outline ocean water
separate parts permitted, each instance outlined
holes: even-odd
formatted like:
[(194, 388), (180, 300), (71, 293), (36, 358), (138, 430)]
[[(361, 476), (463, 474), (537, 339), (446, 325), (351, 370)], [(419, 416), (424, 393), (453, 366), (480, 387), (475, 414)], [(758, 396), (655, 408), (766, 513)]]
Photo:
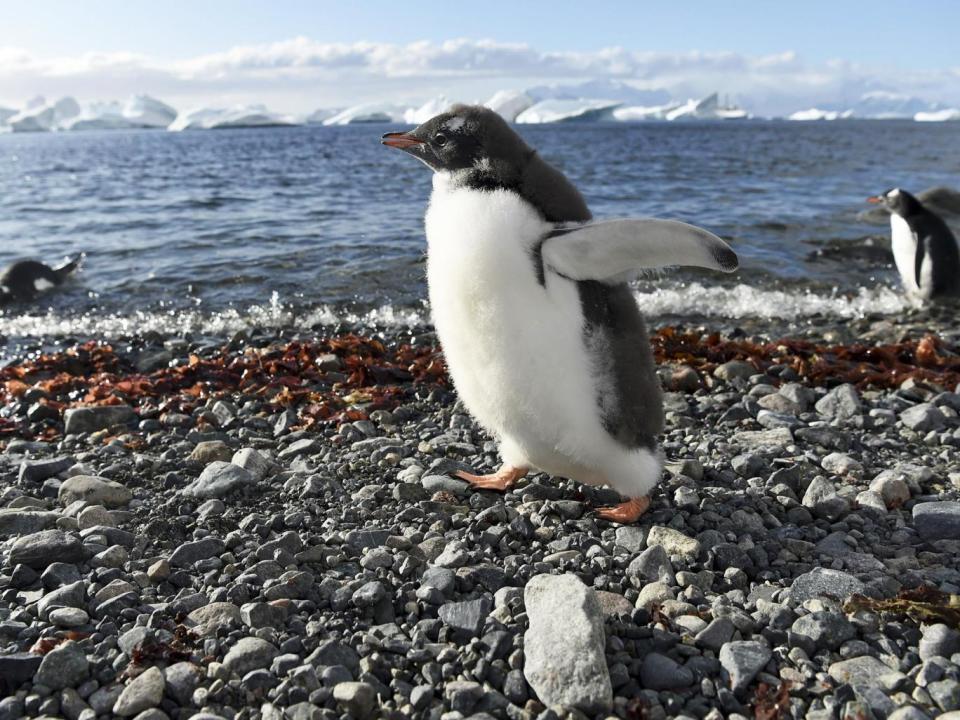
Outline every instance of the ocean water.
[[(16, 337), (63, 335), (112, 336), (147, 330), (223, 334), (254, 325), (313, 324), (347, 318), (390, 324), (416, 323), (426, 317), (422, 219), (430, 189), (430, 172), (410, 157), (378, 144), (385, 125), (192, 132), (103, 132), (0, 136), (0, 263), (27, 256), (53, 263), (77, 251), (88, 254), (82, 271), (67, 285), (30, 306), (11, 306), (0, 311), (0, 334)], [(647, 313), (686, 316), (795, 318), (816, 313), (848, 317), (870, 312), (895, 313), (904, 308), (889, 253), (888, 227), (859, 219), (865, 197), (896, 185), (917, 191), (933, 185), (960, 185), (960, 128), (950, 124), (854, 121), (841, 123), (579, 124), (520, 127), (521, 134), (580, 187), (596, 217), (666, 216), (699, 224), (728, 239), (741, 257), (741, 270), (730, 276), (690, 270), (670, 270), (643, 278), (636, 289)]]

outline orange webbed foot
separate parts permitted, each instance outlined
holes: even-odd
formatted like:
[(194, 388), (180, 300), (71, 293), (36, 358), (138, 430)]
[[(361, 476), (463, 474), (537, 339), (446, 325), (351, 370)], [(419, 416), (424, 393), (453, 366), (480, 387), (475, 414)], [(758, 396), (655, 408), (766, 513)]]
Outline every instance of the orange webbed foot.
[(596, 510), (596, 516), (600, 519), (621, 524), (630, 524), (636, 521), (650, 507), (650, 498), (647, 496), (638, 498), (634, 498), (614, 506), (600, 508)]
[(485, 475), (477, 475), (463, 471), (456, 472), (455, 476), (466, 481), (474, 488), (480, 490), (492, 490), (504, 492), (512, 488), (516, 482), (527, 474), (527, 469), (504, 465), (496, 473)]

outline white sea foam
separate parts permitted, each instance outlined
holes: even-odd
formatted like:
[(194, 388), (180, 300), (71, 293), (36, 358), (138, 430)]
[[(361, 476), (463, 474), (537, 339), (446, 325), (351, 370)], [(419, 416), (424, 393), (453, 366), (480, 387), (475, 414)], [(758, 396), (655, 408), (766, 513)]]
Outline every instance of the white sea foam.
[[(428, 322), (429, 314), (425, 304), (419, 307), (382, 306), (366, 311), (347, 310), (326, 305), (303, 309), (284, 304), (275, 292), (269, 303), (241, 309), (233, 308), (215, 312), (201, 310), (139, 311), (127, 314), (120, 313), (59, 315), (51, 311), (39, 314), (0, 315), (0, 334), (10, 337), (31, 338), (77, 337), (110, 339), (152, 332), (170, 336), (195, 335), (227, 337), (237, 332), (254, 329), (307, 328), (345, 323), (373, 327), (414, 327)], [(637, 291), (637, 297), (644, 314), (652, 319), (662, 316), (685, 316), (735, 319), (752, 318), (792, 321), (818, 314), (835, 318), (855, 318), (870, 313), (899, 314), (911, 306), (900, 292), (888, 287), (862, 288), (855, 293), (763, 289), (747, 285), (725, 286), (708, 286), (692, 284)]]

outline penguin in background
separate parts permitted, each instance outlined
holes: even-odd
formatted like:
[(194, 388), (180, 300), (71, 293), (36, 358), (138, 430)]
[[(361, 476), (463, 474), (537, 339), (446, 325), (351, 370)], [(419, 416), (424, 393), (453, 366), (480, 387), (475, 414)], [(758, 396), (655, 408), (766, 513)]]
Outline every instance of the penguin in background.
[(954, 235), (943, 219), (923, 205), (915, 196), (899, 188), (894, 188), (884, 193), (868, 198), (868, 202), (880, 205), (890, 213), (892, 251), (904, 289), (909, 296), (924, 300), (948, 297), (960, 297), (960, 247)]
[(433, 170), (433, 189), (425, 219), (428, 287), (433, 319), (455, 388), (470, 413), (499, 442), (503, 465), (495, 474), (457, 473), (478, 489), (507, 490), (532, 469), (594, 485), (610, 485), (628, 500), (597, 512), (600, 518), (623, 523), (633, 522), (649, 507), (649, 494), (661, 477), (662, 457), (656, 440), (664, 425), (662, 395), (645, 324), (627, 282), (645, 269), (677, 265), (699, 266), (730, 272), (738, 266), (737, 256), (721, 239), (702, 229), (676, 221), (650, 219), (595, 222), (582, 196), (563, 174), (545, 162), (497, 113), (483, 107), (458, 105), (408, 132), (386, 133), (381, 143), (411, 154)]
[(84, 257), (82, 252), (57, 268), (53, 268), (41, 262), (33, 260), (22, 260), (13, 263), (0, 272), (0, 304), (30, 301), (43, 291), (60, 285), (77, 270)]

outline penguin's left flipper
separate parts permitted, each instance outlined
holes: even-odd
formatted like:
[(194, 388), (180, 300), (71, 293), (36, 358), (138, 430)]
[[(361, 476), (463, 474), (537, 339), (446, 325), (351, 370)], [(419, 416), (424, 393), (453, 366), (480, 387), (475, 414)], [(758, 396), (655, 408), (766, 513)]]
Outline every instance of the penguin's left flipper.
[(738, 256), (722, 239), (703, 229), (679, 221), (652, 219), (624, 219), (576, 225), (559, 226), (545, 237), (541, 249), (544, 266), (561, 275), (573, 280), (593, 280), (611, 283), (619, 283), (633, 278), (644, 270), (672, 266), (694, 266), (729, 272), (738, 268)]
[(926, 238), (919, 238), (915, 232), (914, 237), (916, 243), (915, 262), (915, 281), (917, 288), (921, 288), (921, 272), (926, 253)]

